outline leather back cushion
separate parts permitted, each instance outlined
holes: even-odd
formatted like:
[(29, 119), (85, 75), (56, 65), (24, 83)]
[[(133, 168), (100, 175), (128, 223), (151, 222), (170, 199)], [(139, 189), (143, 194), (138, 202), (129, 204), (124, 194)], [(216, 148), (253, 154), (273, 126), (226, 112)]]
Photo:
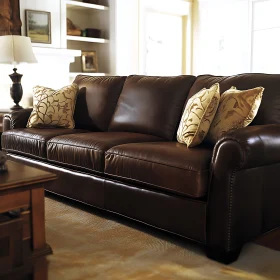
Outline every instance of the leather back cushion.
[(207, 75), (198, 76), (190, 91), (188, 98), (192, 96), (200, 90), (205, 87), (209, 87), (215, 83), (220, 83), (220, 92), (222, 93), (227, 90), (232, 86), (236, 87), (240, 90), (244, 90), (253, 88), (261, 86), (265, 88), (261, 104), (257, 114), (251, 125), (256, 125), (269, 124), (280, 123), (280, 74), (255, 74), (242, 74), (234, 76), (227, 76), (227, 77)]
[(126, 77), (117, 76), (113, 77), (95, 77), (82, 75), (78, 75), (74, 81), (79, 87), (79, 91), (77, 96), (76, 107), (74, 117), (76, 125), (76, 128), (80, 128), (87, 129), (95, 131), (107, 131), (110, 121), (115, 109), (118, 99), (123, 87)]
[(169, 140), (174, 139), (181, 116), (184, 105), (190, 89), (195, 80), (194, 76), (159, 77), (133, 75), (127, 78), (122, 92), (119, 99), (116, 109), (109, 127), (109, 131), (126, 131), (154, 135)]

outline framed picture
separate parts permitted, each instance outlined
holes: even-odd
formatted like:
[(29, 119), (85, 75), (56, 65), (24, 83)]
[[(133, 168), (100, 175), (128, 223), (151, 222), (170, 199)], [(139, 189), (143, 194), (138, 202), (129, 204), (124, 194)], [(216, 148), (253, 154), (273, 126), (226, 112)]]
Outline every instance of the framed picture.
[(82, 51), (82, 57), (81, 55), (82, 61), (82, 71), (85, 72), (98, 72), (98, 65), (96, 51)]
[(42, 43), (51, 44), (51, 16), (50, 12), (31, 10), (25, 10), (26, 30), (26, 35), (31, 38), (31, 42), (36, 43)]

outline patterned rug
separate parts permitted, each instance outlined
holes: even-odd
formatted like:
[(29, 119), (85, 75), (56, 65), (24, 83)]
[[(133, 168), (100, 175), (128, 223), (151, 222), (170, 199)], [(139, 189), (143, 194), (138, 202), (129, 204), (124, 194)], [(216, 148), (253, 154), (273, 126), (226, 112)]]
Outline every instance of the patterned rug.
[(227, 266), (208, 259), (205, 255), (202, 247), (184, 239), (176, 237), (126, 219), (88, 207), (57, 200), (52, 197), (46, 197), (46, 225), (47, 241), (52, 247), (54, 254), (47, 257), (49, 264), (49, 280), (105, 280), (109, 279), (142, 280), (192, 279), (199, 280), (217, 280), (246, 279), (251, 280), (280, 279), (280, 252), (258, 245), (250, 243), (245, 246), (237, 262)]

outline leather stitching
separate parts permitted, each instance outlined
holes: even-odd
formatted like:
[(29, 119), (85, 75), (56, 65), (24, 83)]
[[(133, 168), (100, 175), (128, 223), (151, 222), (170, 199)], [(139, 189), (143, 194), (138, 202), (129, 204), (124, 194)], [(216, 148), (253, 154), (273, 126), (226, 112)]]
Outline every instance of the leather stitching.
[(179, 166), (174, 166), (158, 162), (154, 161), (144, 160), (146, 159), (141, 159), (125, 155), (122, 155), (117, 153), (109, 152), (105, 152), (105, 156), (108, 155), (116, 155), (116, 156), (128, 158), (137, 160), (146, 162), (151, 163), (157, 164), (169, 167), (180, 169), (190, 172), (194, 172), (200, 174), (203, 172), (207, 172), (210, 170), (208, 169), (207, 169), (199, 171), (188, 168), (186, 168)]
[[(59, 146), (57, 145), (73, 147), (85, 150), (87, 149), (91, 150), (100, 154), (103, 154), (103, 151), (94, 148), (78, 146), (78, 145), (59, 143), (50, 141), (47, 143), (48, 149), (50, 144), (51, 145), (53, 144)], [(86, 167), (80, 166), (73, 164), (63, 162), (55, 160), (56, 159), (49, 158), (49, 153), (47, 148), (47, 160), (51, 162), (54, 162), (58, 164), (63, 164), (71, 166), (78, 168), (82, 168), (87, 170), (88, 171), (98, 172), (104, 174), (102, 173), (104, 172), (93, 169), (91, 169)]]
[(230, 251), (231, 243), (231, 234), (232, 216), (232, 210), (233, 192), (233, 188), (234, 182), (236, 171), (236, 169), (235, 168), (231, 175), (230, 180), (229, 198), (229, 204), (228, 209), (229, 207), (228, 223), (227, 246), (227, 250)]
[[(103, 173), (109, 176), (118, 178), (123, 179), (129, 181), (137, 182), (142, 184), (154, 187), (157, 189), (162, 189), (170, 192), (179, 195), (186, 197), (189, 197), (193, 199), (199, 199), (205, 195), (207, 193), (205, 192), (200, 196), (191, 195), (186, 193), (183, 193), (179, 191), (172, 189), (160, 186), (150, 183), (135, 179), (125, 177), (118, 175), (112, 174), (105, 172)], [(122, 181), (121, 183), (123, 183)]]
[(231, 240), (232, 236), (231, 234), (232, 222), (232, 218), (233, 198), (233, 189), (235, 178), (236, 173), (238, 169), (240, 169), (244, 166), (245, 160), (245, 151), (242, 147), (243, 142), (239, 141), (238, 140), (231, 137), (223, 138), (223, 139), (217, 143), (214, 149), (212, 160), (212, 165), (215, 161), (215, 157), (217, 156), (217, 151), (219, 146), (228, 141), (231, 141), (237, 143), (237, 145), (240, 151), (241, 159), (240, 165), (236, 166), (233, 170), (230, 177), (229, 193), (228, 202), (229, 200), (228, 211), (228, 216), (227, 221), (228, 225), (227, 230), (227, 250), (230, 251), (231, 247)]
[(52, 159), (48, 159), (47, 157), (47, 161), (55, 163), (59, 165), (65, 165), (69, 167), (75, 167), (81, 169), (83, 169), (90, 172), (90, 173), (94, 172), (92, 173), (96, 172), (100, 174), (104, 174), (102, 173), (104, 172), (93, 169), (90, 169), (86, 167), (80, 166), (73, 164), (66, 163), (64, 162), (60, 162)]
[(9, 148), (3, 148), (3, 150), (11, 152), (9, 151), (11, 151), (15, 153), (16, 154), (21, 154), (28, 155), (32, 157), (38, 158), (42, 160), (46, 161), (47, 158), (46, 158), (39, 156), (26, 152), (16, 150)]
[(6, 132), (4, 136), (9, 137), (7, 136), (14, 137), (19, 137), (33, 140), (34, 141), (43, 142), (47, 142), (47, 139), (43, 140), (38, 139), (26, 136), (20, 135), (18, 135), (14, 133), (9, 131), (7, 134)]
[(96, 151), (100, 153), (104, 152), (102, 151), (104, 150), (92, 147), (81, 146), (73, 144), (63, 143), (53, 142), (53, 140), (49, 140), (47, 144), (48, 146), (52, 144), (56, 145), (67, 146), (74, 147), (82, 149), (88, 149)]

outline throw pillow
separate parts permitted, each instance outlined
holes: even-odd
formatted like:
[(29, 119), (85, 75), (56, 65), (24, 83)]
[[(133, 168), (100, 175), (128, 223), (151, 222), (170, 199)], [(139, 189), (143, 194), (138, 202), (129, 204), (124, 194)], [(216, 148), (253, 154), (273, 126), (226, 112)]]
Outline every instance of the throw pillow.
[(219, 105), (220, 95), (219, 89), (219, 85), (220, 84), (216, 83), (208, 89), (204, 88), (189, 99), (186, 106), (183, 114), (181, 120), (177, 133), (177, 140), (181, 143), (185, 143), (189, 147), (193, 147), (199, 145), (204, 139), (206, 135), (215, 116), (215, 114)]
[(218, 110), (209, 130), (209, 132), (206, 138), (207, 141), (215, 144), (222, 135), (228, 131), (245, 127), (249, 125), (253, 120), (257, 113), (260, 106), (264, 89), (263, 87), (259, 87), (251, 89), (245, 90), (237, 90), (236, 87), (232, 87), (222, 94)]
[(64, 87), (58, 90), (54, 90), (50, 88), (39, 86), (35, 86), (33, 89), (33, 110), (28, 120), (27, 127), (32, 128), (48, 128), (52, 127), (69, 128), (74, 128), (75, 125), (73, 117), (78, 89), (78, 85), (73, 84)]

